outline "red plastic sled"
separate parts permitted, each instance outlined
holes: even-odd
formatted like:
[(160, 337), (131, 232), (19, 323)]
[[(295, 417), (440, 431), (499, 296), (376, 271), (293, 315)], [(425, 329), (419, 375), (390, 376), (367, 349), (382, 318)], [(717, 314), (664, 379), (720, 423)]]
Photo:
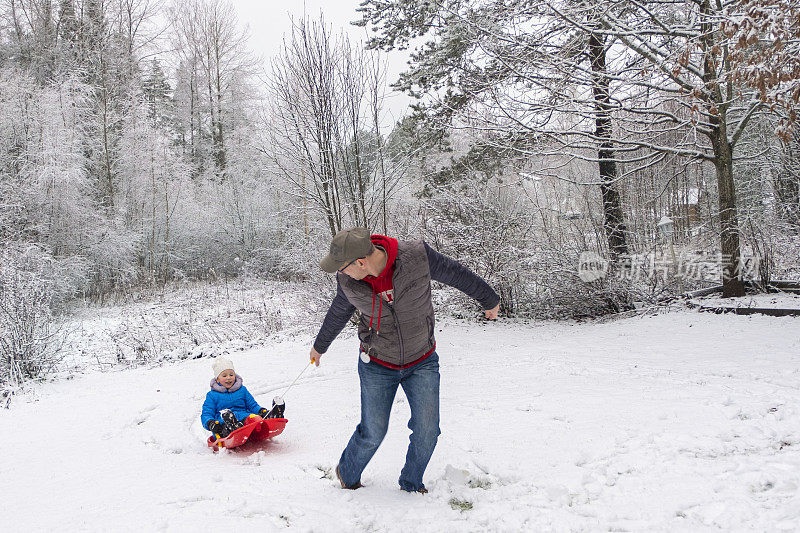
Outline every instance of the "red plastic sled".
[(266, 440), (281, 434), (288, 420), (284, 418), (273, 418), (263, 419), (256, 415), (248, 418), (244, 426), (231, 432), (227, 437), (216, 439), (212, 436), (208, 438), (207, 445), (217, 452), (219, 448), (234, 448), (242, 445), (249, 441), (256, 442)]

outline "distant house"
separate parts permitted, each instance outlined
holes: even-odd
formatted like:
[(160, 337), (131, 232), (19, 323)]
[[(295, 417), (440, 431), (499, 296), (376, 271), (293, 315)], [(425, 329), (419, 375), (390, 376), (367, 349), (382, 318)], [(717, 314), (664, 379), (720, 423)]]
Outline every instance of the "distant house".
[(698, 188), (690, 188), (682, 190), (678, 190), (676, 199), (677, 203), (673, 204), (670, 208), (670, 217), (680, 221), (685, 226), (692, 227), (700, 224), (702, 220), (701, 203), (706, 197), (706, 191)]

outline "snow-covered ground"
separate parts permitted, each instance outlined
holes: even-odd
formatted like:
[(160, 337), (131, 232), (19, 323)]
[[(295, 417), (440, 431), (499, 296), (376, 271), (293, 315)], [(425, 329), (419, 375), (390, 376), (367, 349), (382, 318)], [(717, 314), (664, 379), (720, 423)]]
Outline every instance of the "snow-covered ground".
[(694, 305), (706, 307), (725, 309), (748, 308), (773, 309), (800, 310), (800, 295), (791, 293), (762, 293), (732, 298), (723, 298), (718, 294), (697, 298), (690, 300)]
[(142, 291), (125, 301), (102, 305), (73, 306), (60, 328), (60, 335), (63, 339), (60, 354), (63, 358), (58, 367), (62, 372), (153, 364), (166, 359), (180, 359), (219, 355), (261, 345), (275, 339), (310, 332), (327, 309), (333, 294), (329, 289), (312, 284), (247, 279), (213, 283), (177, 283), (164, 291)]
[[(211, 358), (169, 362), (159, 367), (100, 372), (90, 369), (75, 378), (37, 385), (0, 414), (4, 443), (0, 469), (3, 530), (102, 531), (276, 531), (291, 528), (303, 531), (768, 531), (800, 529), (800, 318), (720, 315), (683, 311), (599, 323), (479, 323), (444, 321), (438, 333), (442, 380), (442, 435), (426, 475), (427, 495), (402, 493), (396, 485), (408, 440), (408, 406), (399, 392), (387, 438), (362, 477), (366, 487), (356, 491), (341, 490), (330, 474), (359, 417), (355, 338), (351, 336), (337, 340), (318, 368), (308, 368), (287, 397), (288, 428), (275, 440), (245, 451), (212, 453), (205, 445), (198, 413), (211, 376)], [(296, 336), (231, 356), (250, 391), (265, 404), (291, 382), (307, 362), (310, 337)]]

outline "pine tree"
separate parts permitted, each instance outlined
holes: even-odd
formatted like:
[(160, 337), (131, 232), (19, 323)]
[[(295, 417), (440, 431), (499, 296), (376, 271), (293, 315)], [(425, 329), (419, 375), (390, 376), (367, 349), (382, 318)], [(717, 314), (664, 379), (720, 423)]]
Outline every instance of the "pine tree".
[(148, 117), (160, 126), (165, 127), (172, 124), (173, 117), (171, 96), (172, 90), (164, 72), (158, 59), (154, 58), (150, 63), (150, 68), (147, 72), (142, 84), (143, 95), (148, 107)]
[[(410, 66), (395, 85), (419, 100), (414, 106), (416, 121), (435, 130), (431, 132), (443, 147), (448, 129), (455, 124), (474, 131), (474, 148), (449, 168), (434, 174), (436, 187), (475, 169), (473, 163), (480, 159), (480, 169), (489, 177), (509, 159), (523, 160), (533, 147), (543, 140), (535, 117), (507, 116), (495, 96), (513, 92), (519, 99), (514, 105), (532, 110), (541, 109), (543, 114), (552, 113), (552, 100), (560, 98), (565, 85), (589, 87), (593, 94), (573, 110), (574, 114), (594, 119), (593, 143), (594, 159), (598, 166), (604, 209), (604, 226), (609, 249), (615, 257), (627, 253), (626, 230), (618, 187), (619, 173), (617, 168), (611, 111), (610, 79), (605, 71), (606, 55), (609, 45), (601, 34), (591, 32), (592, 23), (583, 31), (567, 28), (562, 24), (549, 24), (550, 42), (537, 43), (547, 32), (537, 30), (537, 19), (554, 18), (541, 6), (525, 2), (495, 3), (469, 5), (455, 1), (394, 0), (389, 2), (367, 0), (361, 4), (362, 19), (357, 23), (378, 32), (369, 42), (370, 47), (388, 50), (407, 47), (416, 39), (428, 39), (412, 55)], [(571, 71), (585, 74), (568, 79)], [(568, 53), (559, 53), (559, 41)], [(531, 27), (530, 34), (518, 28)]]

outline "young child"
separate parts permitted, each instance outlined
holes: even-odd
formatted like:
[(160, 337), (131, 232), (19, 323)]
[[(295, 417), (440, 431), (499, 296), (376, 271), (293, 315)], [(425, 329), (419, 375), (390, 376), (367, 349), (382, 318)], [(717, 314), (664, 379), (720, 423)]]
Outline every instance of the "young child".
[(282, 398), (276, 397), (273, 401), (273, 408), (269, 410), (260, 406), (242, 383), (242, 378), (234, 372), (233, 364), (230, 360), (223, 358), (216, 358), (212, 366), (215, 376), (211, 381), (211, 389), (207, 394), (202, 409), (201, 419), (203, 426), (214, 434), (216, 438), (226, 437), (234, 430), (244, 426), (246, 418), (255, 415), (265, 418), (283, 418), (285, 407)]

